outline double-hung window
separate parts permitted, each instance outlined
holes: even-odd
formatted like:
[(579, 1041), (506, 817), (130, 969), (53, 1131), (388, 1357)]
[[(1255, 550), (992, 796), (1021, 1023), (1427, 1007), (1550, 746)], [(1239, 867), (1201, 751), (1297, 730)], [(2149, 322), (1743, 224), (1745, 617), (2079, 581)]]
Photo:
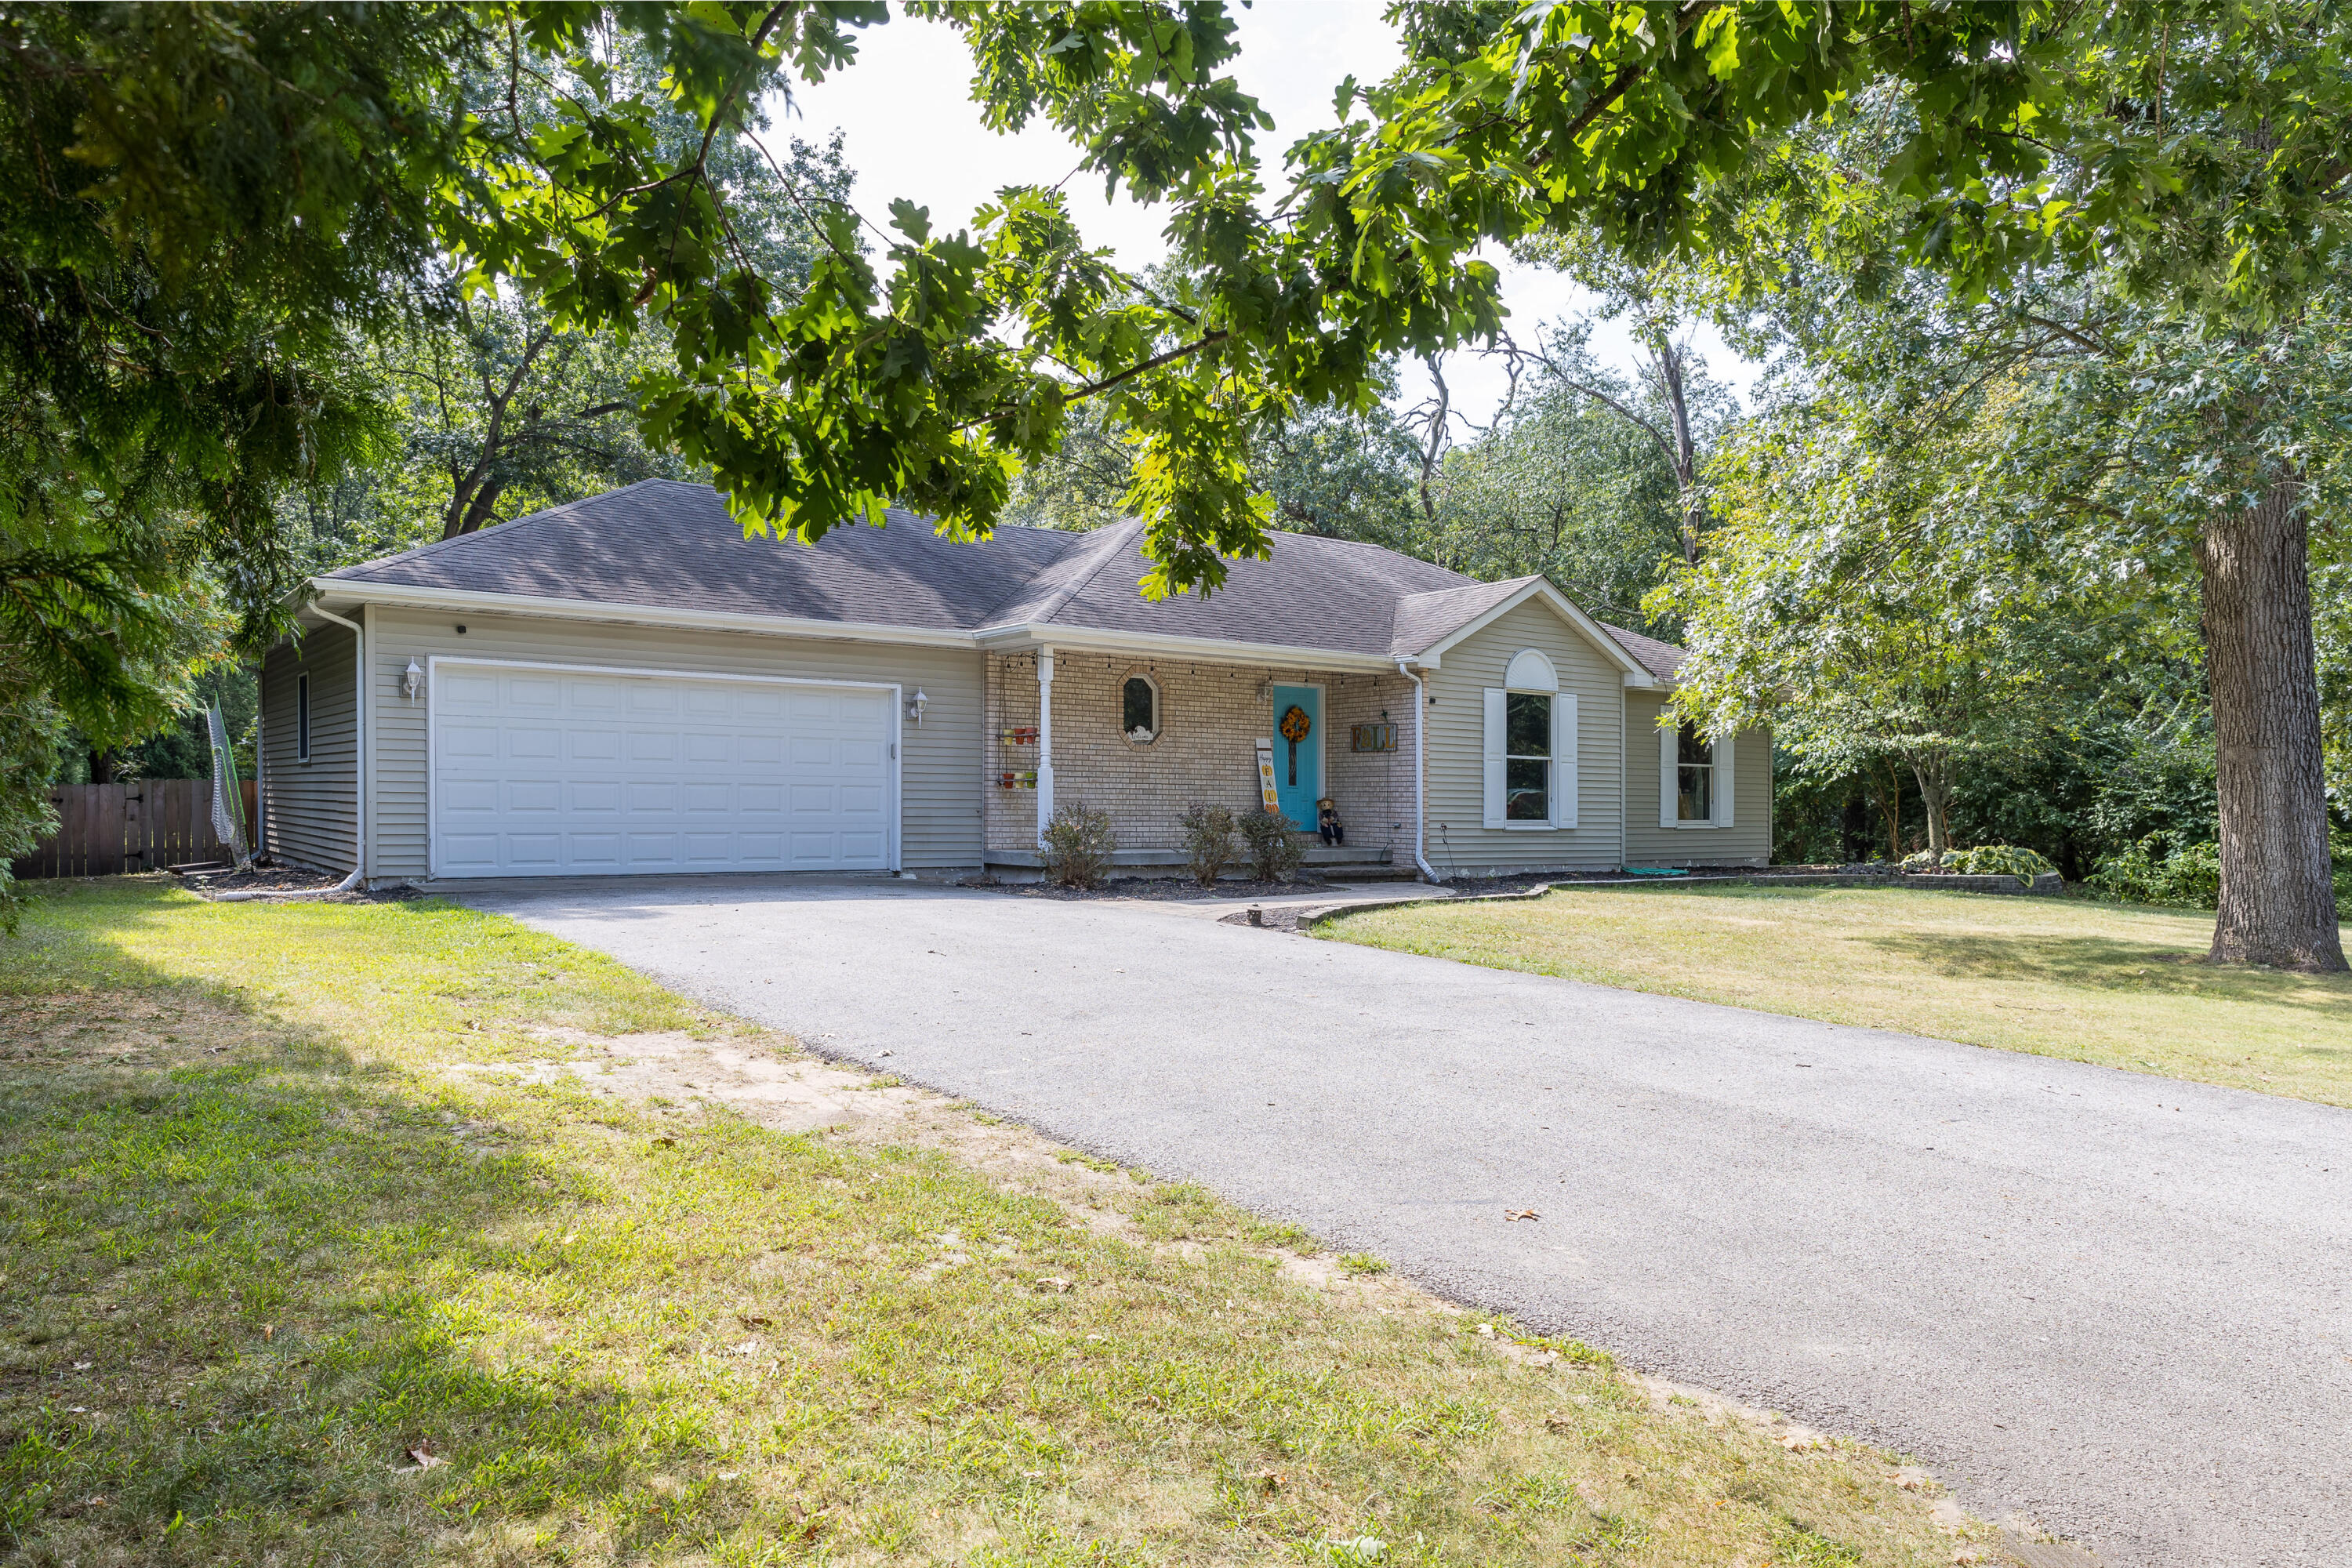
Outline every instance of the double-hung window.
[(1550, 694), (1513, 691), (1506, 692), (1505, 815), (1507, 822), (1548, 823), (1552, 818), (1553, 763), (1553, 698)]
[(296, 753), (298, 761), (308, 762), (311, 755), (311, 732), (310, 687), (310, 677), (307, 672), (297, 674), (295, 681), (295, 709)]
[(1522, 649), (1508, 661), (1502, 684), (1484, 690), (1484, 827), (1520, 831), (1572, 828), (1577, 826), (1578, 754), (1576, 693), (1562, 689), (1553, 663), (1540, 649)]
[(1659, 826), (1666, 828), (1723, 828), (1734, 826), (1733, 804), (1736, 793), (1733, 773), (1736, 751), (1733, 736), (1707, 739), (1693, 724), (1659, 725)]
[(1681, 725), (1676, 736), (1676, 816), (1679, 822), (1713, 822), (1715, 816), (1715, 746), (1698, 733), (1695, 724)]

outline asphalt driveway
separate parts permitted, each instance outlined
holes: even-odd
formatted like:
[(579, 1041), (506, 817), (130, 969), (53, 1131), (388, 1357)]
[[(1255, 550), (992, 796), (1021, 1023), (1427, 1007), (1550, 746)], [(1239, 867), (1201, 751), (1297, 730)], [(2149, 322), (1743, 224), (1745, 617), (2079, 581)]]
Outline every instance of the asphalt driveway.
[(2120, 1565), (2352, 1563), (2352, 1112), (1890, 1033), (1841, 1027), (1220, 924), (1183, 907), (1045, 900), (901, 882), (715, 879), (478, 888), (466, 900), (609, 953), (707, 1003), (790, 1030), (815, 1047), (972, 1100), (1101, 1154), (1205, 1184), (1261, 1213), (1298, 1221), (1340, 1250), (1370, 1249), (1437, 1290), (1608, 1348), (1633, 1364), (1912, 1454), (1986, 1517), (2024, 1512)]

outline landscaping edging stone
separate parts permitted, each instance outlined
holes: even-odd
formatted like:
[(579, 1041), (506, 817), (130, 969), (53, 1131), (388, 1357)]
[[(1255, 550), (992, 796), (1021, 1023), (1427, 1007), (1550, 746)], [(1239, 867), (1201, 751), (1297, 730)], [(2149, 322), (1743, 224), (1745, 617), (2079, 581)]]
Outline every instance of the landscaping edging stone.
[(2064, 891), (2063, 877), (2055, 871), (2038, 874), (2030, 885), (2021, 877), (2004, 874), (1969, 875), (1934, 873), (1827, 872), (1779, 874), (1766, 873), (1710, 875), (1635, 881), (1623, 879), (1563, 879), (1509, 891), (1397, 900), (1360, 900), (1286, 908), (1245, 910), (1222, 918), (1220, 922), (1295, 932), (1308, 930), (1334, 917), (1369, 910), (1532, 900), (1561, 888), (1622, 888), (1724, 885), (1814, 887), (1897, 887), (1930, 891), (1951, 891), (2011, 896), (2057, 896)]

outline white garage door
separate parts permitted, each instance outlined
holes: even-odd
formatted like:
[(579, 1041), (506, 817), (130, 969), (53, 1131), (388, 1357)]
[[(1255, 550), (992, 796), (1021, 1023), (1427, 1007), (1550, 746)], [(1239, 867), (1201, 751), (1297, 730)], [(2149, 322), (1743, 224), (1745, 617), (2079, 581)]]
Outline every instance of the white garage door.
[(893, 694), (890, 689), (626, 674), (597, 670), (437, 660), (431, 676), (432, 866), (437, 877), (768, 870), (890, 869), (896, 821)]

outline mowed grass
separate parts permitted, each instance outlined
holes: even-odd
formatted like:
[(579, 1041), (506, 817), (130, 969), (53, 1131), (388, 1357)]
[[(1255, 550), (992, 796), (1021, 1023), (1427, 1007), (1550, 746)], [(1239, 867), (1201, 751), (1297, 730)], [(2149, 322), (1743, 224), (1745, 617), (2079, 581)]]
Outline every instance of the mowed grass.
[(1945, 1564), (1955, 1548), (1876, 1453), (1845, 1444), (1792, 1453), (1767, 1428), (1657, 1399), (1596, 1352), (1435, 1307), (1357, 1257), (1318, 1287), (1271, 1245), (1312, 1246), (1188, 1187), (1050, 1159), (1106, 1194), (1097, 1215), (923, 1148), (770, 1131), (717, 1108), (615, 1100), (542, 1066), (589, 1039), (677, 1030), (782, 1050), (593, 954), (446, 904), (222, 906), (133, 879), (47, 895), (0, 957), (0, 1554), (27, 1563), (958, 1563)]
[(2352, 978), (2209, 964), (2212, 917), (2080, 900), (1886, 889), (1721, 887), (1563, 889), (1528, 901), (1432, 904), (1347, 915), (1318, 929), (1336, 939), (1665, 994), (2067, 1058), (2352, 1106)]

